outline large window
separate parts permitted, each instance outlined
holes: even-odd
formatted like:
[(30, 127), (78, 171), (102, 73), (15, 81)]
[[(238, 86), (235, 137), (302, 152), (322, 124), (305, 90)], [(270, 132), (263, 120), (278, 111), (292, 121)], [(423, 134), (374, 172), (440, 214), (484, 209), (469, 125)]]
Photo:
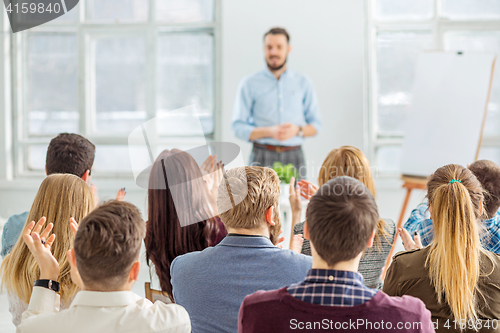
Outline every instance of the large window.
[[(496, 52), (500, 57), (500, 0), (374, 0), (369, 2), (369, 42), (370, 94), (369, 111), (370, 135), (374, 160), (380, 174), (395, 175), (399, 174), (399, 169), (406, 117), (412, 101), (411, 91), (416, 61), (419, 53), (426, 50), (465, 51), (479, 51)], [(484, 139), (480, 157), (490, 159), (500, 164), (500, 58), (497, 63), (492, 93), (489, 105)]]
[(43, 174), (46, 149), (51, 138), (61, 132), (74, 132), (89, 138), (97, 147), (94, 169), (111, 176), (121, 176), (131, 171), (127, 143), (128, 134), (143, 123), (158, 116), (179, 124), (175, 133), (165, 131), (160, 133), (164, 147), (191, 147), (205, 142), (205, 137), (183, 125), (182, 114), (169, 114), (169, 112), (189, 105), (195, 105), (201, 120), (205, 136), (210, 138), (216, 131), (216, 115), (218, 110), (216, 75), (218, 69), (219, 0), (80, 0), (79, 4), (69, 13), (51, 22), (29, 30), (11, 35), (11, 57), (14, 139), (14, 175), (19, 176)]

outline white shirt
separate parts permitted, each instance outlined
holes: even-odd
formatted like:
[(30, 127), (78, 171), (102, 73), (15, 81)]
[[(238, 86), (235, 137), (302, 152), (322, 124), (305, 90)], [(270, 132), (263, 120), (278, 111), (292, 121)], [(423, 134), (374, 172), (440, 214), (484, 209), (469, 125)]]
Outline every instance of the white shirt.
[(21, 324), (17, 328), (17, 332), (58, 333), (90, 333), (96, 333), (100, 332), (107, 333), (117, 332), (122, 333), (134, 332), (149, 333), (157, 332), (180, 333), (191, 333), (191, 325), (188, 313), (182, 306), (175, 304), (166, 304), (158, 301), (153, 304), (149, 300), (142, 298), (130, 291), (106, 292), (81, 291), (77, 293), (69, 309), (57, 313), (55, 307), (58, 295), (51, 290), (41, 287), (34, 287), (28, 309), (22, 316)]

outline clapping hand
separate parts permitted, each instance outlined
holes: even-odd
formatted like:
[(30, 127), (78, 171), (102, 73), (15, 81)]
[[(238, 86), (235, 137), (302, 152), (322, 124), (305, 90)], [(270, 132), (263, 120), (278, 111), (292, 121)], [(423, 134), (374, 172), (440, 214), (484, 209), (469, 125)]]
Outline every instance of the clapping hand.
[(300, 186), (300, 193), (305, 199), (310, 200), (313, 195), (317, 192), (318, 188), (316, 185), (306, 180), (301, 179), (298, 183), (299, 188)]
[(57, 281), (60, 273), (59, 263), (58, 262), (51, 252), (51, 248), (56, 236), (55, 234), (49, 235), (53, 228), (53, 223), (50, 223), (42, 230), (47, 218), (43, 217), (36, 223), (33, 221), (29, 223), (23, 232), (22, 237), (28, 248), (34, 257), (40, 269), (40, 279), (47, 279)]
[(413, 240), (410, 234), (409, 234), (407, 230), (403, 229), (400, 228), (398, 231), (401, 237), (405, 250), (408, 251), (416, 249), (420, 249), (423, 248), (419, 234), (415, 231), (414, 238)]

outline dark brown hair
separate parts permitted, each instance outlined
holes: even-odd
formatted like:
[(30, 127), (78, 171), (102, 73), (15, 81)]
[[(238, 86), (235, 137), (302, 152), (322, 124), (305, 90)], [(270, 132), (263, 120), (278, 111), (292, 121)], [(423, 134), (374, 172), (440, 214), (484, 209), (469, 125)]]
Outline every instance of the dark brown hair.
[(500, 167), (494, 162), (487, 160), (480, 160), (473, 163), (469, 166), (469, 170), (474, 174), (486, 192), (484, 198), (485, 217), (489, 219), (494, 217), (500, 207)]
[[(162, 290), (172, 297), (172, 286), (170, 280), (170, 266), (175, 257), (194, 251), (200, 251), (212, 245), (211, 240), (212, 235), (218, 232), (217, 223), (210, 210), (207, 191), (203, 181), (201, 171), (195, 160), (189, 154), (176, 149), (163, 151), (156, 160), (152, 167), (149, 180), (148, 201), (148, 220), (145, 240), (146, 258), (148, 265), (152, 262), (160, 282)], [(167, 182), (165, 175), (169, 175)], [(197, 223), (191, 223), (194, 221), (202, 221)], [(164, 184), (161, 188), (158, 184)], [(175, 189), (171, 186), (175, 185)]]
[(365, 185), (358, 180), (347, 176), (341, 176), (330, 180), (320, 187), (318, 191), (311, 199), (306, 212), (306, 222), (309, 229), (310, 240), (318, 255), (330, 266), (343, 261), (351, 260), (364, 251), (373, 232), (376, 228), (379, 217), (376, 203), (374, 197)]
[(145, 224), (137, 207), (130, 203), (114, 200), (103, 204), (88, 215), (81, 221), (74, 242), (74, 248), (78, 271), (84, 284), (88, 286), (98, 286), (103, 289), (109, 289), (119, 287), (125, 283), (133, 263), (139, 259), (141, 245), (145, 232)]
[(269, 34), (275, 35), (282, 34), (286, 37), (288, 44), (290, 40), (290, 37), (287, 31), (283, 28), (276, 27), (269, 30), (269, 31), (265, 33), (264, 38)]
[(67, 133), (62, 133), (51, 140), (47, 151), (46, 160), (46, 172), (48, 176), (55, 173), (72, 174), (81, 177), (84, 175), (87, 170), (91, 170), (95, 156), (95, 146), (87, 139), (77, 134)]

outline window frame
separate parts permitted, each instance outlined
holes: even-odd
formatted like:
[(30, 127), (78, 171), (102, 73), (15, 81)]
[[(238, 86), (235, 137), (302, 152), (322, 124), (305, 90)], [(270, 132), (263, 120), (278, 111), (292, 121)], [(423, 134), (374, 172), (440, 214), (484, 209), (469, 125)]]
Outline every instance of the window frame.
[[(453, 31), (500, 31), (500, 19), (468, 20), (454, 20), (442, 17), (441, 6), (443, 0), (434, 0), (434, 16), (427, 20), (396, 20), (390, 21), (379, 20), (376, 16), (376, 0), (368, 0), (365, 7), (367, 22), (365, 35), (367, 44), (366, 65), (366, 79), (365, 90), (367, 98), (366, 107), (364, 114), (366, 121), (365, 129), (368, 137), (365, 142), (371, 162), (376, 166), (377, 149), (384, 147), (402, 147), (404, 135), (386, 135), (378, 133), (377, 127), (378, 123), (377, 84), (377, 63), (376, 40), (378, 32), (414, 32), (423, 31), (431, 33), (433, 37), (433, 50), (444, 50), (444, 38), (447, 33)], [(484, 134), (481, 148), (492, 147), (500, 148), (500, 134), (494, 136)], [(401, 173), (387, 172), (380, 172), (377, 167), (377, 174), (378, 178), (392, 179), (400, 177)], [(498, 54), (496, 66), (500, 66), (500, 54)]]
[[(5, 125), (12, 124), (12, 132), (0, 139), (5, 155), (10, 155), (0, 167), (0, 179), (10, 180), (39, 178), (46, 175), (40, 170), (29, 170), (27, 164), (27, 147), (34, 144), (48, 144), (53, 136), (29, 136), (26, 105), (27, 77), (27, 39), (30, 34), (45, 33), (60, 33), (65, 32), (77, 34), (78, 44), (77, 58), (79, 133), (96, 145), (128, 145), (128, 133), (120, 133), (108, 135), (92, 132), (92, 126), (96, 112), (92, 98), (94, 98), (92, 60), (92, 38), (125, 35), (140, 35), (145, 38), (146, 48), (146, 117), (145, 122), (156, 117), (157, 91), (156, 66), (157, 68), (156, 49), (158, 36), (163, 33), (176, 32), (207, 32), (213, 36), (213, 102), (213, 118), (214, 126), (213, 133), (203, 136), (189, 136), (181, 137), (165, 136), (161, 138), (160, 143), (167, 146), (194, 145), (204, 145), (207, 141), (220, 139), (221, 135), (221, 50), (221, 0), (214, 0), (214, 21), (204, 23), (169, 23), (154, 20), (155, 10), (155, 0), (149, 0), (148, 22), (123, 22), (119, 23), (85, 22), (87, 0), (80, 0), (78, 22), (62, 23), (49, 23), (21, 32), (12, 34), (6, 14), (2, 17), (4, 32), (2, 37), (4, 52), (8, 57), (2, 57), (4, 80), (9, 85), (4, 87), (4, 105), (11, 115), (4, 118)], [(101, 178), (129, 179), (133, 172), (110, 172), (98, 170)]]

